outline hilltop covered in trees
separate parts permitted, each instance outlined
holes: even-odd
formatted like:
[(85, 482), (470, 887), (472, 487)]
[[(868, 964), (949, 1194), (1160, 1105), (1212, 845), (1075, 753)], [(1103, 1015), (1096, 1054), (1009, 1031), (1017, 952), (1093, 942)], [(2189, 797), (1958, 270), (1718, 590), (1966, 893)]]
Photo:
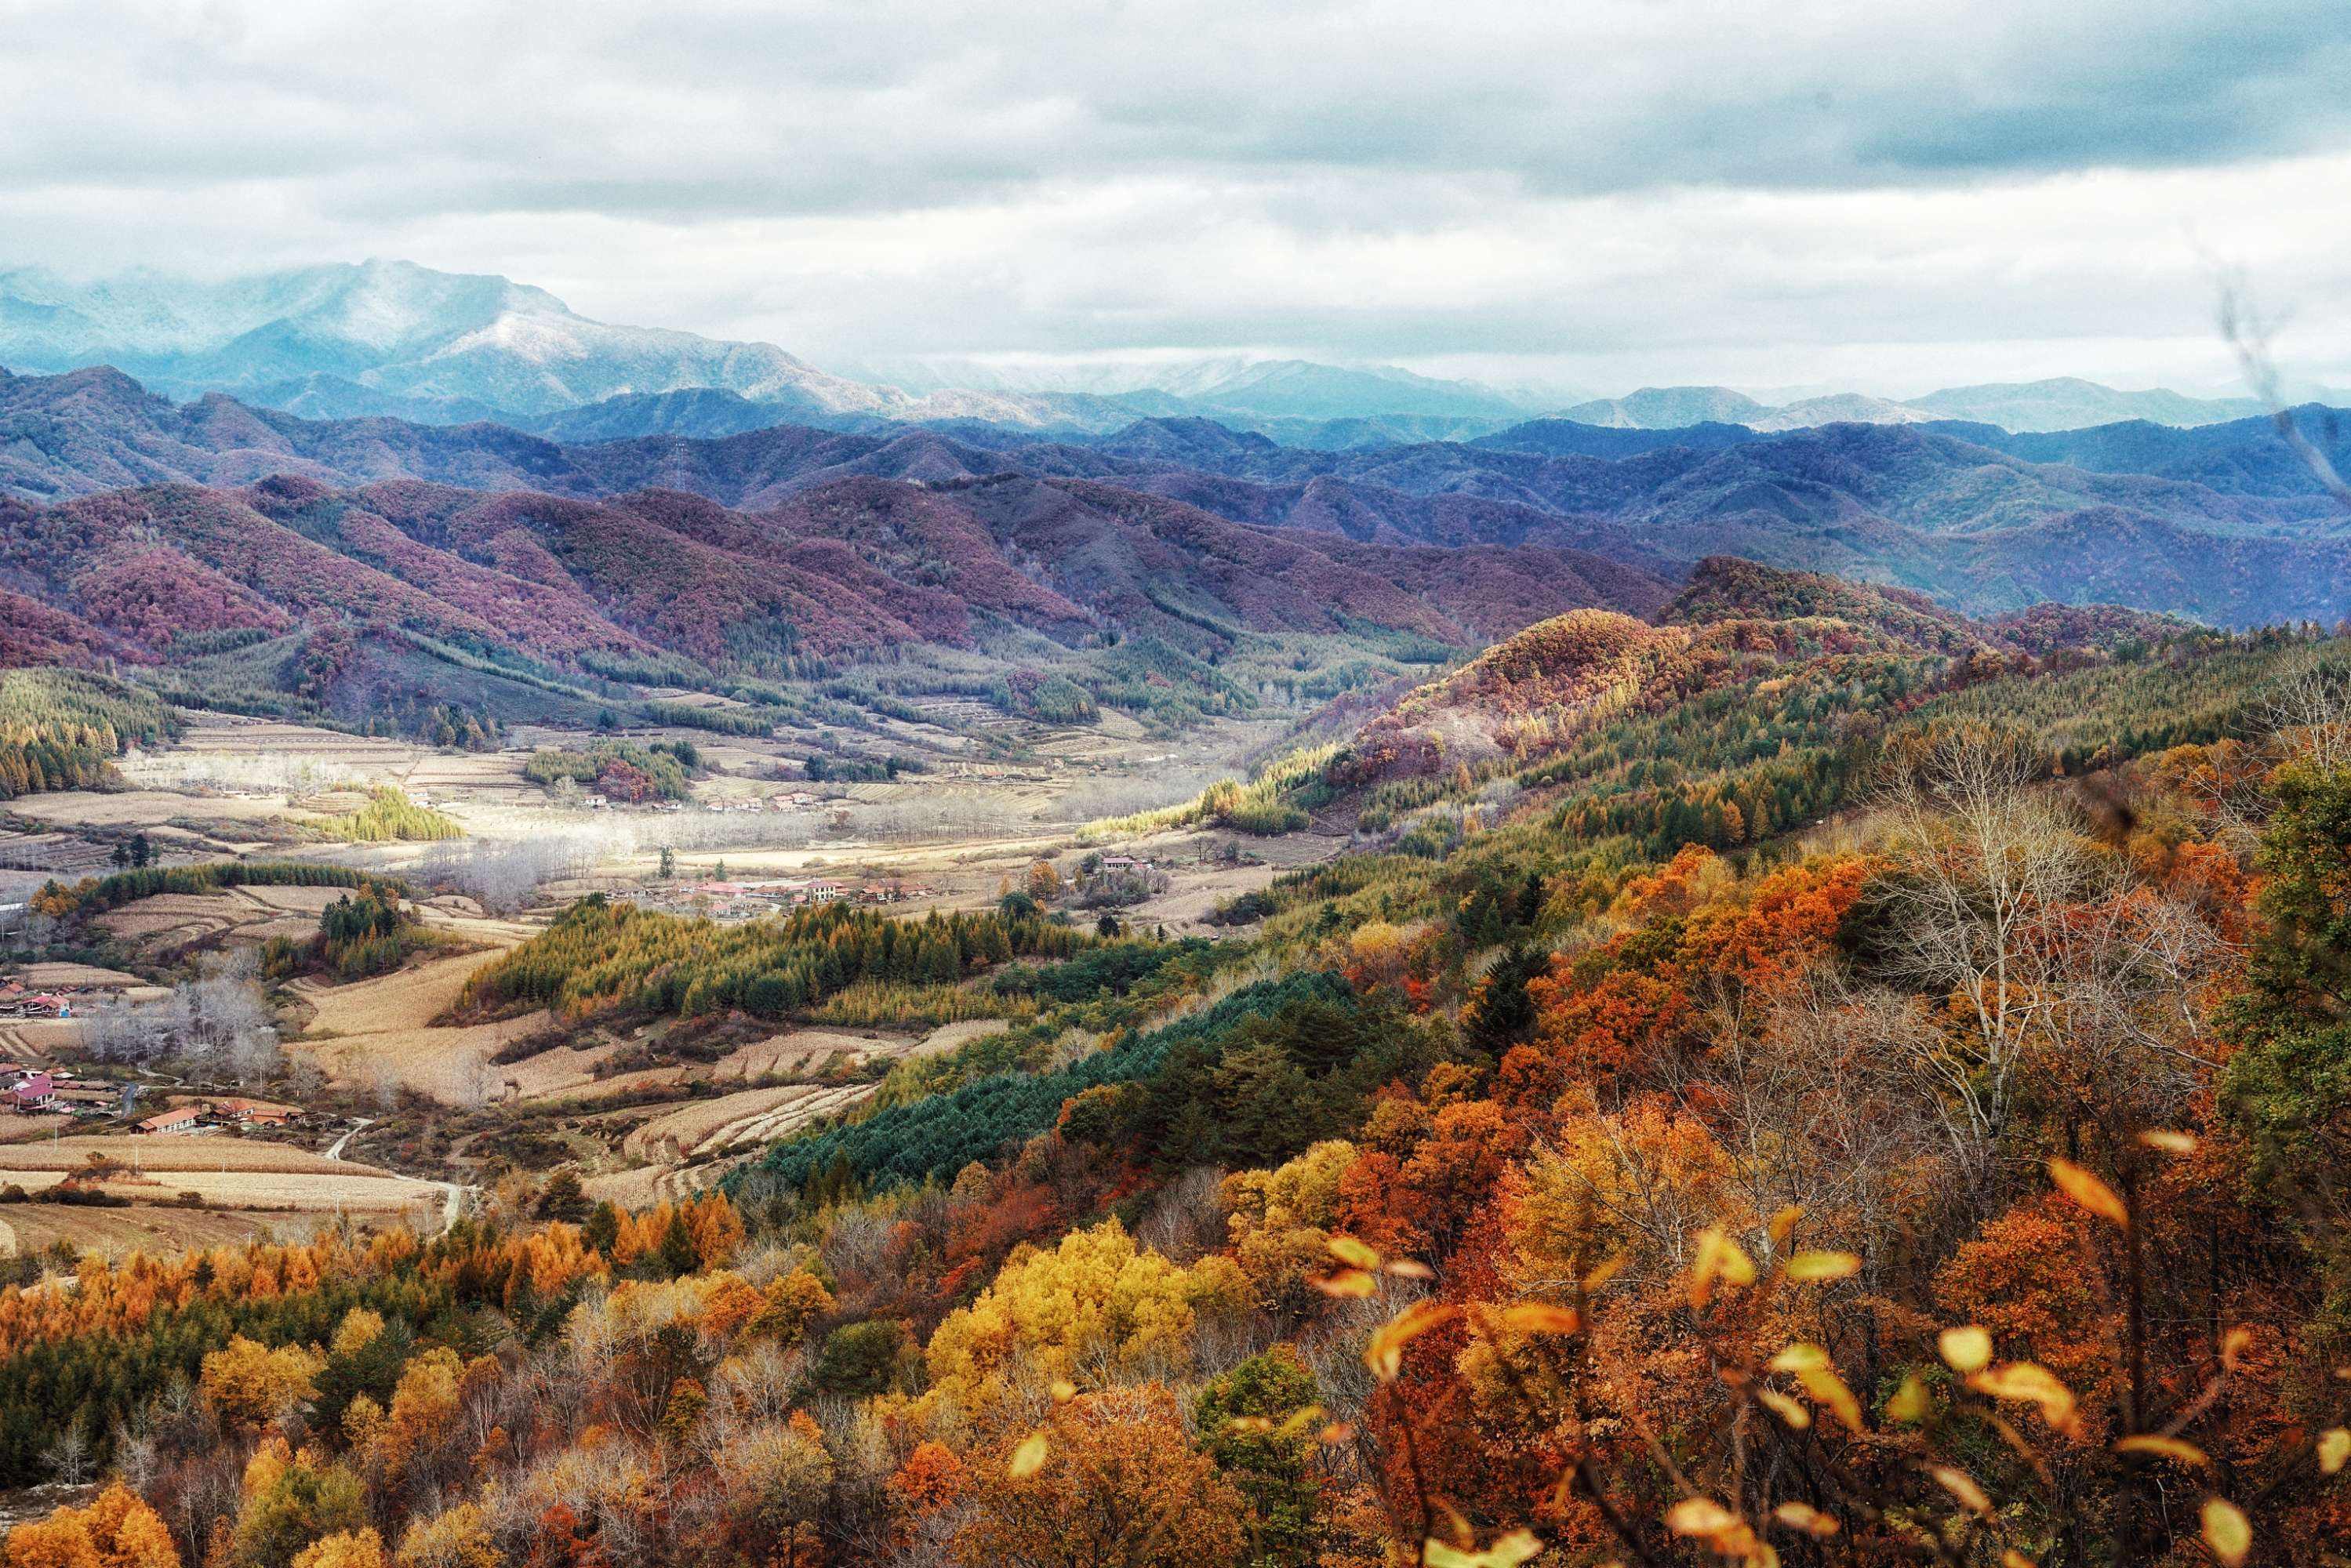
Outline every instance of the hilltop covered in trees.
[(114, 779), (113, 761), (132, 743), (154, 744), (176, 728), (168, 708), (145, 691), (79, 671), (61, 669), (0, 669), (0, 801), (47, 789), (90, 788)]

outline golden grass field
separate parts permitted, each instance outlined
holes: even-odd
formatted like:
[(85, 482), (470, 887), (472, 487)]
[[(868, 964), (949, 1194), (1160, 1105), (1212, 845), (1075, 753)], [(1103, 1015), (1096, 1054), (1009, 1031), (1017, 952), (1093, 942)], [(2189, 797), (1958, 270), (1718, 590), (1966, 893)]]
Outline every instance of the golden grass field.
[(814, 1118), (843, 1110), (871, 1095), (872, 1084), (832, 1086), (800, 1084), (753, 1089), (693, 1103), (652, 1119), (628, 1134), (622, 1145), (624, 1155), (640, 1160), (678, 1162), (696, 1155), (722, 1152), (747, 1143), (757, 1143), (785, 1135)]
[(0, 1207), (0, 1255), (41, 1251), (60, 1240), (113, 1260), (138, 1250), (152, 1255), (245, 1242), (271, 1236), (290, 1239), (317, 1227), (323, 1219), (314, 1215), (216, 1212), (139, 1204), (128, 1208), (94, 1208), (21, 1204)]
[(405, 1086), (448, 1103), (469, 1103), (491, 1092), (500, 1076), (513, 1070), (492, 1065), (489, 1059), (510, 1041), (545, 1029), (550, 1020), (543, 1011), (480, 1026), (444, 1027), (429, 1022), (455, 1001), (466, 977), (491, 956), (478, 952), (436, 959), (382, 977), (345, 985), (322, 985), (309, 978), (295, 982), (291, 989), (314, 1010), (305, 1039), (287, 1041), (289, 1050), (310, 1056), (338, 1082), (359, 1087)]
[[(0, 1180), (37, 1196), (88, 1167), (91, 1155), (102, 1155), (120, 1168), (95, 1185), (110, 1195), (131, 1200), (129, 1208), (17, 1203), (0, 1205), (0, 1240), (12, 1249), (37, 1249), (61, 1239), (111, 1255), (131, 1249), (241, 1240), (270, 1229), (291, 1235), (340, 1214), (372, 1221), (405, 1218), (428, 1225), (445, 1206), (446, 1188), (376, 1167), (336, 1160), (290, 1145), (219, 1135), (202, 1138), (119, 1134), (73, 1137), (0, 1146)], [(184, 1192), (199, 1195), (203, 1207), (180, 1207), (172, 1201)]]

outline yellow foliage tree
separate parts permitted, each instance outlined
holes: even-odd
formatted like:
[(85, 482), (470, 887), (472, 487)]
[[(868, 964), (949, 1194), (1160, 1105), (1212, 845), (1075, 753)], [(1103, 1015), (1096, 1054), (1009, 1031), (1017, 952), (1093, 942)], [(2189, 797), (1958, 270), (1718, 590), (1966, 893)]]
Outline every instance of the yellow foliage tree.
[(951, 1398), (971, 1412), (987, 1409), (1026, 1384), (1190, 1365), (1195, 1331), (1203, 1317), (1226, 1318), (1246, 1310), (1249, 1284), (1230, 1260), (1213, 1255), (1186, 1269), (1137, 1245), (1115, 1218), (1091, 1229), (1071, 1233), (1052, 1250), (1018, 1249), (972, 1305), (950, 1314), (934, 1335), (927, 1354), (934, 1396)]
[(479, 1505), (465, 1502), (412, 1525), (402, 1537), (394, 1558), (398, 1568), (502, 1568), (505, 1561), (493, 1538), (488, 1516)]
[(381, 1314), (363, 1307), (354, 1307), (348, 1312), (339, 1324), (329, 1344), (332, 1355), (346, 1357), (357, 1354), (367, 1348), (383, 1331), (386, 1322)]
[(457, 1413), (465, 1365), (455, 1351), (438, 1345), (412, 1358), (403, 1368), (388, 1411), (371, 1438), (366, 1454), (367, 1461), (387, 1477), (399, 1477), (420, 1449), (424, 1448)]
[(1221, 1191), (1234, 1257), (1262, 1306), (1273, 1311), (1301, 1311), (1313, 1300), (1309, 1279), (1330, 1271), (1329, 1239), (1338, 1209), (1341, 1179), (1356, 1156), (1356, 1146), (1342, 1140), (1320, 1142), (1273, 1171), (1245, 1171), (1226, 1179)]
[(295, 1555), (290, 1568), (386, 1568), (386, 1559), (381, 1536), (372, 1527), (330, 1534), (312, 1543)]
[(295, 1407), (317, 1396), (314, 1379), (324, 1364), (321, 1358), (308, 1349), (291, 1344), (274, 1350), (239, 1334), (224, 1349), (206, 1354), (202, 1362), (199, 1387), (203, 1400), (226, 1426), (253, 1432), (272, 1425)]
[(153, 1509), (118, 1480), (109, 1485), (87, 1508), (60, 1507), (45, 1520), (22, 1524), (9, 1532), (5, 1548), (5, 1568), (179, 1568), (179, 1557), (166, 1526)]

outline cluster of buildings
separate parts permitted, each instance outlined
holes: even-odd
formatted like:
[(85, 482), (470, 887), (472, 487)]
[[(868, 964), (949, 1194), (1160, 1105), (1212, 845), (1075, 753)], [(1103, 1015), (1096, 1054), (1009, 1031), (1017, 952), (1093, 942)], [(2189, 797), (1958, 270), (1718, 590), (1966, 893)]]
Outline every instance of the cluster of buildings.
[(84, 1117), (113, 1117), (128, 1115), (135, 1100), (138, 1085), (78, 1082), (73, 1071), (10, 1061), (0, 1063), (0, 1103), (20, 1114), (62, 1113)]
[(133, 1130), (141, 1134), (168, 1135), (206, 1135), (241, 1127), (289, 1127), (303, 1124), (308, 1113), (298, 1107), (242, 1098), (230, 1097), (204, 1100), (177, 1106), (135, 1123)]
[[(769, 810), (784, 811), (811, 810), (820, 803), (817, 796), (807, 791), (795, 791), (738, 800), (717, 800), (695, 803), (698, 810), (713, 813), (763, 813)], [(674, 800), (652, 801), (636, 803), (614, 801), (602, 793), (589, 793), (581, 798), (581, 804), (589, 810), (625, 809), (683, 813), (687, 808), (687, 802)]]
[(694, 882), (662, 884), (637, 892), (638, 903), (674, 911), (705, 914), (719, 918), (747, 918), (821, 906), (841, 901), (886, 905), (929, 895), (934, 891), (926, 885), (893, 878), (853, 883), (825, 878), (773, 878)]
[(0, 1017), (40, 1019), (68, 1019), (73, 1016), (71, 998), (53, 993), (31, 991), (20, 981), (11, 978), (0, 981)]

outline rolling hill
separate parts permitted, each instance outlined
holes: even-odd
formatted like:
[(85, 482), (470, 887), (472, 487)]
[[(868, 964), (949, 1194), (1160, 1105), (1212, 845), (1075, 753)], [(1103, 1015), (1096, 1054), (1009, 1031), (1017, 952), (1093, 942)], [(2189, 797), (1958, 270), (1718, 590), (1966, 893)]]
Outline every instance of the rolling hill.
[[(384, 419), (313, 422), (215, 395), (177, 405), (110, 370), (84, 370), (56, 377), (0, 377), (0, 487), (50, 504), (110, 488), (177, 483), (237, 489), (282, 474), (340, 490), (398, 480), (598, 501), (648, 489), (684, 491), (744, 512), (772, 512), (809, 491), (856, 478), (937, 486), (1019, 476), (1053, 486), (1086, 482), (1178, 503), (1227, 522), (1388, 548), (1573, 549), (1667, 577), (1720, 554), (1910, 588), (1980, 615), (2041, 601), (2110, 601), (2231, 625), (2351, 614), (2351, 533), (2335, 506), (2264, 418), (2183, 430), (2139, 422), (2086, 431), (2012, 435), (1979, 423), (1844, 423), (1768, 434), (1725, 423), (1660, 434), (1539, 420), (1480, 439), (1322, 452), (1196, 418), (1150, 418), (1084, 441), (1023, 436), (969, 423), (842, 431), (785, 423), (707, 439), (679, 434), (565, 443), (489, 423), (442, 426)], [(2295, 418), (2340, 463), (2351, 463), (2351, 431), (2337, 412), (2312, 406)]]

